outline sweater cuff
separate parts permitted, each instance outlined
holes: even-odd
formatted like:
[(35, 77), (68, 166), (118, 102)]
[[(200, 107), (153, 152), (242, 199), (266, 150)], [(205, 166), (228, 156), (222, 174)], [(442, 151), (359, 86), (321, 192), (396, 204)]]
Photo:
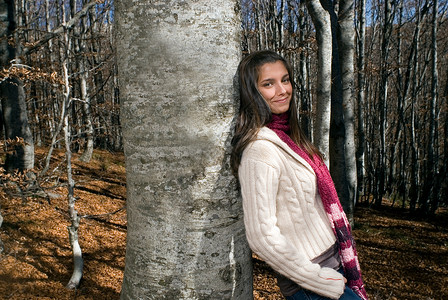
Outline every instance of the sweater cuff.
[(311, 264), (304, 267), (307, 271), (316, 274), (317, 272), (317, 282), (312, 282), (302, 283), (301, 286), (317, 294), (327, 297), (331, 299), (339, 299), (344, 292), (345, 286), (343, 275), (334, 269), (325, 267), (321, 267), (316, 264)]

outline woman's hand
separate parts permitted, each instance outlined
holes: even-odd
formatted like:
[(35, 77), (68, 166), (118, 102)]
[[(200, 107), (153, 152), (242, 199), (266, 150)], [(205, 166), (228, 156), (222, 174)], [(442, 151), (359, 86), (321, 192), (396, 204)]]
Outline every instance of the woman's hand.
[(344, 282), (345, 283), (347, 283), (347, 279), (344, 277), (343, 276)]

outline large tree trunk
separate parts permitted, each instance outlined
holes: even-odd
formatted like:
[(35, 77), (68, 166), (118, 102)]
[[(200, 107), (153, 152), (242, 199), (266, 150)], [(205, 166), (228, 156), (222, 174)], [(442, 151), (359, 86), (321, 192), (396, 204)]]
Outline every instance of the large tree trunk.
[(238, 4), (235, 0), (161, 1), (146, 0), (131, 3), (122, 1), (116, 3), (116, 33), (123, 133), (127, 175), (127, 213), (128, 217), (126, 263), (121, 299), (252, 299), (252, 269), (250, 265), (250, 251), (245, 240), (241, 201), (236, 189), (236, 182), (229, 170), (230, 129), (235, 112), (233, 79), (240, 57), (240, 23), (237, 11)]

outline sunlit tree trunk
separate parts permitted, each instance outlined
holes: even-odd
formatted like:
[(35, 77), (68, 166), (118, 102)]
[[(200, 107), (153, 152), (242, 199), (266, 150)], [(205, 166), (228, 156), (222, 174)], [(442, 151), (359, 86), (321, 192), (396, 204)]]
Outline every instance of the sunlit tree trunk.
[(330, 126), (331, 104), (331, 87), (332, 43), (332, 36), (330, 19), (330, 15), (322, 6), (318, 0), (307, 0), (306, 3), (307, 7), (316, 30), (316, 36), (318, 48), (317, 61), (317, 93), (316, 116), (314, 131), (314, 143), (324, 156), (326, 165), (329, 166), (329, 140)]
[[(82, 153), (79, 159), (84, 162), (89, 162), (91, 159), (93, 154), (94, 140), (94, 129), (92, 120), (91, 105), (91, 98), (88, 92), (88, 86), (87, 82), (89, 73), (87, 67), (87, 61), (83, 55), (79, 59), (80, 89), (81, 93), (82, 107), (83, 107), (85, 132), (86, 139), (84, 148)], [(87, 40), (87, 29), (86, 18), (81, 18), (82, 25), (81, 36), (79, 42), (80, 51), (87, 51), (87, 46), (85, 40)], [(90, 26), (95, 27), (96, 21), (90, 17)], [(94, 42), (94, 37), (93, 34), (90, 38), (92, 43)], [(91, 12), (89, 15), (90, 16), (94, 15)], [(94, 10), (93, 6), (90, 10)]]
[(164, 1), (145, 1), (131, 2), (116, 1), (116, 33), (123, 133), (125, 149), (127, 180), (127, 234), (126, 261), (121, 299), (252, 299), (252, 272), (250, 254), (245, 238), (240, 198), (236, 190), (236, 182), (229, 169), (230, 130), (235, 113), (235, 106), (233, 80), (240, 57), (240, 24), (237, 0)]
[[(70, 61), (70, 55), (73, 51), (72, 42), (69, 36), (69, 29), (65, 28), (63, 35), (63, 40), (65, 47), (61, 47), (62, 66), (62, 70), (64, 82), (63, 103), (63, 113), (61, 114), (62, 124), (62, 129), (64, 137), (65, 150), (67, 169), (67, 189), (68, 211), (70, 219), (70, 226), (67, 227), (69, 235), (69, 242), (72, 250), (73, 262), (73, 270), (72, 275), (66, 287), (69, 289), (74, 289), (78, 287), (83, 275), (83, 264), (82, 251), (79, 242), (78, 231), (80, 223), (80, 218), (76, 209), (75, 208), (75, 202), (74, 191), (75, 183), (73, 177), (71, 160), (72, 158), (71, 145), (72, 147), (69, 120), (69, 112), (71, 105), (73, 105), (71, 98), (71, 84), (69, 79)], [(65, 13), (65, 7), (62, 7), (62, 23), (66, 24)], [(70, 8), (72, 13), (76, 10), (75, 6), (75, 2), (71, 2)]]

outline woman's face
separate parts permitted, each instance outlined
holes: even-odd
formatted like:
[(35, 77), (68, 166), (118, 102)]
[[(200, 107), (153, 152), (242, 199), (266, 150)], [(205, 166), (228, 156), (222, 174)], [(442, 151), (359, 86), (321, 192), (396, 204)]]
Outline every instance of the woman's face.
[(273, 63), (266, 63), (259, 68), (257, 87), (262, 96), (265, 100), (274, 114), (280, 114), (288, 111), (292, 95), (292, 84), (291, 84), (288, 72), (282, 61), (277, 61)]

